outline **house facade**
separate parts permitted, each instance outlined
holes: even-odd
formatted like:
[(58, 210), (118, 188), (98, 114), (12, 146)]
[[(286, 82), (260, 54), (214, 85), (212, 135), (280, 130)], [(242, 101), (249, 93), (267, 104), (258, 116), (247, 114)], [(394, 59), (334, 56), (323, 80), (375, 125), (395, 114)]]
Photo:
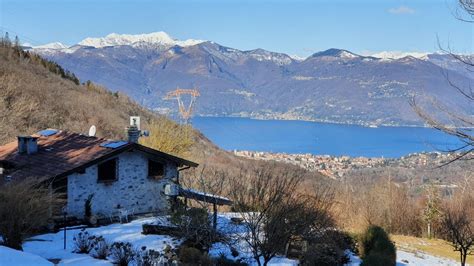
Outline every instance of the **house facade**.
[(179, 185), (179, 175), (181, 170), (197, 166), (196, 163), (137, 144), (136, 128), (129, 131), (129, 141), (114, 141), (63, 131), (48, 129), (31, 136), (19, 136), (17, 141), (0, 146), (0, 174), (1, 182), (9, 182), (16, 179), (34, 178), (47, 182), (52, 190), (62, 194), (66, 200), (64, 209), (68, 216), (82, 219), (86, 214), (86, 203), (90, 201), (91, 214), (99, 218), (118, 216), (122, 211), (131, 214), (156, 213), (167, 213), (176, 195), (169, 194), (169, 187)]
[[(85, 201), (91, 196), (91, 206), (92, 214), (98, 216), (115, 216), (119, 210), (124, 210), (135, 214), (155, 212), (165, 212), (170, 209), (170, 199), (165, 193), (166, 184), (177, 183), (179, 172), (177, 171), (178, 167), (176, 163), (164, 159), (159, 161), (151, 159), (146, 153), (135, 150), (122, 153), (101, 163), (98, 163), (86, 168), (82, 171), (73, 173), (67, 176), (67, 213), (77, 217), (83, 217), (85, 214)], [(155, 168), (161, 168), (161, 170), (156, 170), (152, 172)]]

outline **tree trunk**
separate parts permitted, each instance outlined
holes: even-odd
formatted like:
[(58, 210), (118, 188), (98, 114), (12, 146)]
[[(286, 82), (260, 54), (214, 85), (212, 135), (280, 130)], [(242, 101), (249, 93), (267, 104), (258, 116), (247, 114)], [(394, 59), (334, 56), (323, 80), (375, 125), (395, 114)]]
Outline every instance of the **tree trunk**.
[(213, 205), (213, 229), (216, 230), (217, 228), (217, 206), (215, 202)]
[(428, 238), (431, 239), (431, 223), (429, 223), (428, 222), (427, 229)]
[(466, 263), (467, 251), (461, 251), (461, 266), (465, 266)]

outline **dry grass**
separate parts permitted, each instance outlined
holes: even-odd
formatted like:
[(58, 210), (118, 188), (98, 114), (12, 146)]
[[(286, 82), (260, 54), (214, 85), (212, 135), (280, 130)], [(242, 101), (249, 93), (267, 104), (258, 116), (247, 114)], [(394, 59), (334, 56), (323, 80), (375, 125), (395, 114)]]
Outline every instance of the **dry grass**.
[[(54, 128), (81, 133), (87, 133), (90, 125), (97, 125), (97, 136), (115, 139), (126, 139), (125, 127), (129, 124), (129, 116), (138, 115), (142, 117), (143, 128), (151, 130), (152, 134), (145, 144), (162, 151), (178, 155), (188, 155), (197, 135), (192, 129), (183, 127), (166, 118), (147, 110), (120, 93), (113, 93), (102, 87), (89, 83), (79, 85), (52, 72), (42, 65), (40, 57), (38, 62), (16, 56), (11, 52), (11, 48), (0, 46), (0, 145), (15, 140), (16, 135), (25, 134), (31, 134), (39, 130), (47, 128)], [(184, 133), (188, 133), (187, 138), (183, 138)]]
[[(421, 238), (409, 236), (395, 235), (391, 235), (391, 239), (396, 243), (397, 248), (409, 251), (422, 251), (428, 254), (435, 255), (435, 256), (449, 258), (454, 260), (459, 261), (459, 252), (455, 252), (452, 248), (449, 243), (443, 240), (437, 239), (431, 239)], [(474, 256), (468, 256), (467, 263), (474, 266)]]

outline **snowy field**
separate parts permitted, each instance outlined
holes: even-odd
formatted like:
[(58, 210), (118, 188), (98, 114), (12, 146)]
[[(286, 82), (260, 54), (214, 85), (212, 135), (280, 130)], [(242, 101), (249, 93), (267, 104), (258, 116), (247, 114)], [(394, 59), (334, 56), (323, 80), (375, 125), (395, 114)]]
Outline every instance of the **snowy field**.
[[(23, 246), (25, 252), (22, 252), (0, 246), (0, 266), (26, 266), (35, 265), (41, 266), (54, 265), (46, 259), (57, 261), (59, 265), (113, 265), (110, 261), (93, 259), (89, 254), (77, 254), (72, 252), (74, 248), (73, 243), (73, 238), (80, 230), (67, 230), (67, 235), (66, 250), (63, 249), (63, 232), (39, 235), (32, 238), (25, 242)], [(119, 241), (124, 242), (130, 242), (136, 249), (145, 246), (149, 249), (161, 251), (168, 245), (174, 248), (181, 244), (181, 240), (165, 235), (145, 235), (141, 234), (143, 223), (155, 223), (159, 220), (155, 218), (143, 218), (124, 224), (115, 224), (94, 228), (87, 229), (90, 235), (102, 236), (111, 243)], [(415, 265), (424, 266), (439, 265), (444, 266), (459, 265), (454, 261), (449, 259), (441, 258), (421, 253), (412, 253), (400, 250), (397, 253), (397, 266)], [(234, 245), (240, 254), (236, 257), (232, 257), (230, 248), (226, 245), (222, 243), (217, 243), (213, 245), (209, 253), (212, 257), (217, 257), (222, 254), (231, 259), (243, 259), (251, 257), (250, 250), (246, 247), (245, 243), (236, 241)], [(218, 230), (232, 237), (236, 234), (241, 234), (245, 233), (245, 227), (232, 224), (230, 219), (238, 215), (233, 213), (225, 213), (218, 216)], [(277, 266), (289, 265), (287, 266), (297, 265), (298, 261), (293, 260), (282, 257), (276, 257), (270, 263), (270, 265)], [(351, 262), (346, 266), (358, 266), (361, 262), (358, 257), (350, 254)], [(251, 259), (244, 260), (251, 265), (257, 264)]]
[[(423, 266), (458, 266), (459, 262), (446, 258), (442, 258), (430, 255), (420, 252), (415, 253), (403, 251), (401, 250), (397, 250), (397, 262), (396, 266), (406, 266), (410, 265)], [(350, 253), (351, 263), (345, 265), (348, 266), (359, 266), (361, 262), (360, 258), (351, 254)]]

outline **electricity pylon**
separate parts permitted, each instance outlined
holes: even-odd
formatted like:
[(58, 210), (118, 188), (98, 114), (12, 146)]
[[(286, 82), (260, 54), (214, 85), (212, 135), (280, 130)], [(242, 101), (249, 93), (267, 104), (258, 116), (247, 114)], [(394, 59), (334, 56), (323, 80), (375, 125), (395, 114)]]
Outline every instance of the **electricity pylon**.
[[(188, 124), (190, 119), (192, 115), (194, 105), (197, 97), (201, 96), (200, 95), (199, 91), (196, 89), (183, 89), (177, 88), (176, 90), (168, 92), (164, 99), (169, 100), (176, 99), (178, 103), (179, 113), (184, 124)], [(188, 105), (186, 106), (182, 98), (182, 95), (190, 95), (190, 100)]]

